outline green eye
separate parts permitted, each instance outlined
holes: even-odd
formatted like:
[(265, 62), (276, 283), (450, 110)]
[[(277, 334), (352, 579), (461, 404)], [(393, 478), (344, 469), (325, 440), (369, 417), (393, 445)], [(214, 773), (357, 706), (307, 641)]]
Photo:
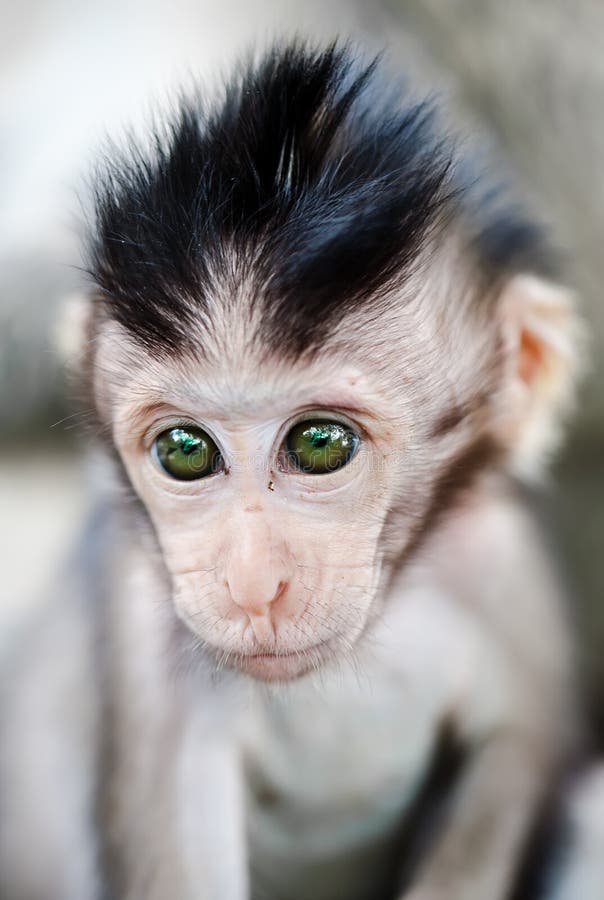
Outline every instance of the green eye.
[(192, 426), (177, 426), (161, 433), (156, 439), (153, 446), (157, 459), (162, 467), (172, 478), (183, 481), (190, 481), (206, 477), (220, 470), (223, 466), (223, 458), (214, 440), (202, 429)]
[(288, 459), (297, 469), (310, 474), (324, 474), (335, 471), (347, 464), (354, 454), (359, 444), (359, 437), (351, 428), (341, 422), (317, 419), (303, 421), (294, 426), (288, 434), (285, 443)]

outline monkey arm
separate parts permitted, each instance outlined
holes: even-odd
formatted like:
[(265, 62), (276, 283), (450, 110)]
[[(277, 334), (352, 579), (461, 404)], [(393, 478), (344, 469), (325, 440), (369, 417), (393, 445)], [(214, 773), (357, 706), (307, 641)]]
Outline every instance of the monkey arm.
[(176, 795), (182, 844), (180, 850), (187, 893), (180, 896), (185, 900), (245, 900), (249, 897), (243, 779), (239, 754), (233, 742), (207, 736), (201, 723), (193, 716), (183, 734), (176, 770)]
[(0, 760), (0, 896), (6, 900), (28, 896), (32, 900), (98, 900), (97, 848), (94, 825), (96, 747), (98, 742), (99, 704), (95, 688), (94, 643), (86, 604), (79, 601), (79, 586), (65, 578), (61, 586), (61, 595), (48, 609), (8, 663), (2, 677)]
[(452, 802), (451, 814), (439, 841), (420, 873), (415, 884), (404, 896), (404, 900), (500, 900), (508, 896), (525, 840), (533, 822), (536, 810), (552, 775), (552, 763), (521, 734), (495, 734), (477, 749), (469, 761)]
[[(461, 733), (467, 736), (471, 750), (452, 800), (444, 826), (405, 900), (503, 900), (508, 897), (527, 836), (559, 770), (580, 740), (579, 716), (574, 698), (572, 657), (560, 593), (529, 516), (506, 501), (486, 510), (465, 525), (476, 538), (471, 546), (479, 563), (463, 557), (463, 547), (452, 532), (448, 535), (464, 575), (457, 583), (463, 606), (477, 626), (477, 655), (468, 670), (467, 693), (450, 708)], [(454, 572), (447, 571), (448, 583), (453, 583)]]

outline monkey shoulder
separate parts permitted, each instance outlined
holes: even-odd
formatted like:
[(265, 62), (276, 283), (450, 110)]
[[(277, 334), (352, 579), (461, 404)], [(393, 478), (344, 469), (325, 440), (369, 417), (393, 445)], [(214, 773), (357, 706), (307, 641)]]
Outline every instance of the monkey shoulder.
[(573, 667), (573, 637), (568, 616), (568, 597), (532, 510), (514, 490), (501, 488), (473, 497), (459, 506), (433, 535), (420, 558), (404, 572), (395, 587), (395, 623), (389, 623), (390, 632), (401, 636), (408, 632), (408, 619), (415, 617), (415, 633), (427, 632), (431, 665), (440, 666), (450, 687), (448, 705), (452, 715), (464, 720), (469, 731), (477, 736), (514, 718), (551, 714), (552, 728), (557, 704), (559, 713), (571, 701), (574, 690)]
[(521, 671), (529, 662), (532, 670), (565, 671), (570, 663), (572, 637), (568, 619), (568, 599), (554, 559), (549, 551), (533, 511), (519, 495), (511, 489), (477, 497), (456, 512), (436, 536), (430, 551), (429, 579), (439, 589), (448, 593), (451, 605), (477, 628), (483, 641), (505, 664), (512, 658)]

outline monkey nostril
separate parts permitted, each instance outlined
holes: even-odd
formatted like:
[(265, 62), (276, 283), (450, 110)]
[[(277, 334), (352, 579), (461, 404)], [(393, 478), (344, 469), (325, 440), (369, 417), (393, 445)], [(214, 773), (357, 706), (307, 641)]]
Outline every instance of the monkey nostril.
[(271, 606), (278, 601), (283, 595), (287, 589), (288, 583), (282, 580), (279, 583), (273, 597), (269, 602)]

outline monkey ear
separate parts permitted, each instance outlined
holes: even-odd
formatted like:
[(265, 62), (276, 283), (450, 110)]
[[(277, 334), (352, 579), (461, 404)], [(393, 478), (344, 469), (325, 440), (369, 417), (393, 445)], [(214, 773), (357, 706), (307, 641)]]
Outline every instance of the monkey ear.
[(55, 326), (53, 337), (53, 343), (63, 363), (72, 371), (78, 370), (86, 351), (86, 345), (88, 338), (90, 318), (92, 313), (92, 304), (90, 298), (82, 292), (69, 295), (63, 300)]
[(510, 451), (512, 468), (521, 478), (538, 479), (545, 458), (559, 443), (563, 421), (573, 407), (576, 382), (584, 367), (585, 349), (584, 333), (575, 311), (575, 299), (571, 291), (532, 275), (516, 275), (508, 282), (502, 294), (500, 307), (503, 317), (503, 335), (506, 375), (497, 429), (499, 436)]

